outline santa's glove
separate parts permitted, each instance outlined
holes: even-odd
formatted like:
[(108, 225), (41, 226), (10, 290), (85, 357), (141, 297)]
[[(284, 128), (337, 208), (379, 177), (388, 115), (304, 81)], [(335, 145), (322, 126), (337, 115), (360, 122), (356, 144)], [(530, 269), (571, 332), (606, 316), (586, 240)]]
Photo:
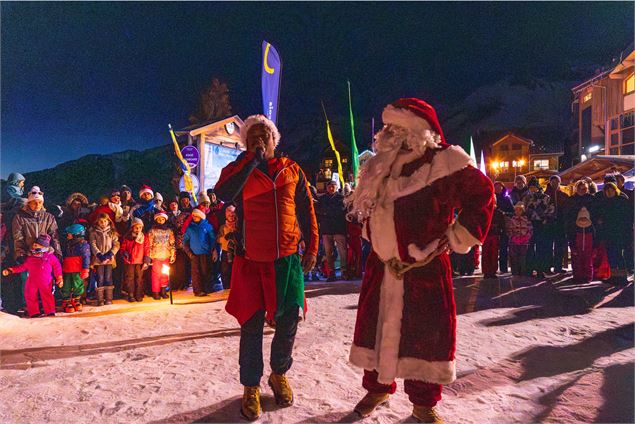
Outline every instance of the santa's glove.
[(62, 276), (58, 276), (56, 279), (56, 283), (58, 287), (62, 288), (63, 286), (63, 280)]
[(152, 259), (148, 256), (144, 256), (143, 260), (145, 265), (149, 265), (148, 266), (152, 264)]
[(88, 278), (89, 274), (89, 269), (83, 269), (80, 273), (80, 278), (83, 279), (83, 280)]

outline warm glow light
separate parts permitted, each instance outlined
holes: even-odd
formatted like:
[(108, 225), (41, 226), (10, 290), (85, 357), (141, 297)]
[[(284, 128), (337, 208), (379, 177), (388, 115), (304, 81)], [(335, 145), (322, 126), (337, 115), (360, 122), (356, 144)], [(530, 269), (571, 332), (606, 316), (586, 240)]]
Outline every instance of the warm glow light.
[(499, 163), (497, 162), (493, 162), (492, 165), (493, 168), (496, 169), (499, 167)]
[(161, 269), (162, 274), (167, 275), (169, 275), (170, 269), (169, 265), (165, 264), (162, 265), (162, 271)]
[(521, 159), (518, 163), (519, 168), (520, 167), (524, 166), (525, 162), (525, 161)]
[(594, 153), (599, 151), (600, 150), (600, 146), (599, 145), (595, 145), (590, 147), (589, 146), (588, 152), (590, 153)]
[(512, 161), (512, 165), (514, 168), (517, 167), (517, 161), (513, 160), (515, 161)]

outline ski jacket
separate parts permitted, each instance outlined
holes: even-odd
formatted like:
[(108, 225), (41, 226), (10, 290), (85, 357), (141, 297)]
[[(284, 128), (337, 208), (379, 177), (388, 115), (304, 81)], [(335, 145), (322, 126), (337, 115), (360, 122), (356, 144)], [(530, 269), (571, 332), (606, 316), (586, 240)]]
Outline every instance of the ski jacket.
[(144, 263), (144, 257), (148, 238), (141, 231), (135, 238), (130, 231), (123, 239), (121, 243), (120, 255), (123, 259), (125, 264), (139, 265)]
[(148, 240), (145, 245), (145, 250), (144, 255), (150, 259), (167, 260), (174, 261), (176, 252), (175, 247), (175, 239), (173, 231), (165, 223), (164, 226), (155, 226), (150, 230), (146, 236)]
[(318, 247), (318, 227), (312, 199), (304, 172), (296, 163), (285, 157), (277, 157), (259, 162), (253, 152), (243, 152), (239, 157), (224, 168), (218, 181), (215, 186), (215, 194), (224, 201), (237, 203), (237, 215), (242, 233), (242, 242), (245, 258), (255, 261), (267, 262), (282, 258), (298, 252), (298, 244), (302, 234), (307, 242), (307, 254), (316, 256)]
[(183, 238), (183, 249), (189, 254), (203, 255), (204, 254), (211, 254), (213, 248), (216, 242), (216, 236), (212, 226), (207, 220), (203, 220), (198, 223), (191, 221), (187, 228)]
[(11, 268), (13, 273), (21, 273), (27, 271), (28, 275), (26, 283), (35, 283), (39, 285), (45, 285), (51, 281), (51, 274), (57, 279), (62, 277), (62, 267), (57, 257), (51, 253), (44, 253), (41, 257), (33, 256), (27, 256), (23, 264)]
[(529, 219), (525, 215), (517, 216), (515, 215), (506, 219), (506, 229), (510, 245), (528, 245), (532, 235), (532, 225)]
[[(107, 228), (103, 229), (99, 227), (93, 227), (89, 232), (89, 240), (93, 256), (92, 261), (92, 265), (116, 265), (116, 261), (115, 256), (119, 250), (120, 246), (118, 235), (114, 229), (109, 225)], [(102, 261), (97, 255), (107, 255), (106, 259)]]
[(58, 236), (58, 227), (54, 216), (43, 209), (34, 212), (27, 205), (24, 208), (20, 209), (13, 219), (11, 228), (14, 246), (14, 259), (21, 257), (26, 256), (33, 242), (42, 234), (48, 234), (51, 238), (51, 247), (59, 258), (62, 254)]
[(89, 269), (91, 258), (91, 249), (89, 244), (85, 239), (81, 238), (82, 239), (73, 239), (67, 242), (64, 248), (63, 271), (65, 273), (74, 273)]

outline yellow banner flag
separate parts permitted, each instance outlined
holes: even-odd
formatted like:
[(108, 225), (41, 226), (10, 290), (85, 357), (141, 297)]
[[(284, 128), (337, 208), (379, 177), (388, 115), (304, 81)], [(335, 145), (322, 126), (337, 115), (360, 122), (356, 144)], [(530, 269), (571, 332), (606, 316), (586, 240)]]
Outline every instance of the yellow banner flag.
[(197, 203), (197, 197), (194, 191), (193, 184), (191, 176), (191, 169), (188, 162), (184, 159), (182, 155), (174, 132), (172, 128), (171, 124), (169, 124), (169, 131), (174, 145), (175, 151), (177, 157), (180, 161), (182, 170), (184, 174), (184, 185), (185, 191), (190, 192), (195, 203)]
[(330, 125), (323, 103), (322, 104), (325, 116), (327, 129), (327, 136), (331, 147), (335, 155), (337, 161), (338, 171), (338, 175), (341, 185), (342, 190), (345, 183), (344, 184), (343, 172), (340, 155), (339, 151), (336, 148), (330, 127)]

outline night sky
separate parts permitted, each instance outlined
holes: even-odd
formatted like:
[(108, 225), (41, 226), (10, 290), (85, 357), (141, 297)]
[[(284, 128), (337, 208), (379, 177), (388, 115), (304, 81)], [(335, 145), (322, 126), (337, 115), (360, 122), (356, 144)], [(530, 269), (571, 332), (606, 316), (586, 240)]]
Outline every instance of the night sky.
[(571, 3), (236, 3), (49, 3), (1, 3), (1, 176), (45, 168), (92, 153), (108, 153), (129, 149), (143, 149), (168, 143), (167, 123), (178, 128), (187, 124), (187, 118), (195, 108), (200, 90), (216, 75), (228, 83), (234, 112), (244, 117), (261, 111), (260, 78), (260, 44), (264, 38), (278, 48), (284, 62), (279, 125), (284, 138), (285, 129), (320, 115), (319, 99), (323, 99), (332, 115), (346, 112), (346, 80), (351, 79), (356, 114), (361, 121), (378, 116), (386, 103), (403, 96), (417, 96), (448, 105), (465, 97), (477, 88), (513, 75), (557, 79), (572, 65), (604, 64), (633, 41), (633, 2)]

